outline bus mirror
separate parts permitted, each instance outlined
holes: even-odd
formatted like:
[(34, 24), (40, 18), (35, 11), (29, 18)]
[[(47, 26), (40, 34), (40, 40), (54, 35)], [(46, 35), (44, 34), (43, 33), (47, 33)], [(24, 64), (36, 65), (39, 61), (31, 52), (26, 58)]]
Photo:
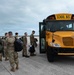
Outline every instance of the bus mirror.
[(44, 26), (46, 24), (45, 20), (44, 18), (43, 22)]

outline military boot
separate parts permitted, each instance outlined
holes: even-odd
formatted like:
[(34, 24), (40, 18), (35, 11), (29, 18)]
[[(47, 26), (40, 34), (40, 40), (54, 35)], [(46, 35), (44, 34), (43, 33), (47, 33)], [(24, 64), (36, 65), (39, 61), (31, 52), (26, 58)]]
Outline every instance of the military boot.
[(32, 53), (30, 53), (30, 56), (36, 56), (36, 54)]
[(2, 54), (0, 52), (0, 61), (2, 61)]
[(15, 68), (13, 66), (10, 70), (13, 72), (15, 72)]
[(5, 61), (9, 60), (6, 56)]
[(16, 68), (18, 71), (19, 67), (18, 64), (16, 64)]

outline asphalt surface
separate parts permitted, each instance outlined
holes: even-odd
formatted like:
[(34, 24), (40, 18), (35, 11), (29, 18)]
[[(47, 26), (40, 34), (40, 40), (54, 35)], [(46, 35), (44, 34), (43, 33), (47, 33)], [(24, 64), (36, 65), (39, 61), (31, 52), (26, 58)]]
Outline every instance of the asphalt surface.
[[(30, 56), (30, 58), (28, 58), (22, 57), (22, 52), (17, 53), (19, 54), (19, 70), (14, 71), (16, 72), (11, 72), (10, 70), (10, 66), (9, 61), (5, 61), (3, 57), (2, 63), (0, 60), (0, 75), (74, 75), (74, 56), (60, 56), (56, 57), (55, 61), (51, 63), (49, 62), (48, 61), (46, 55), (47, 54), (40, 54), (39, 51), (39, 45), (36, 49), (36, 56), (32, 56), (34, 57)], [(38, 44), (39, 42), (39, 37), (35, 37), (38, 38)], [(29, 42), (29, 37), (28, 40), (28, 45), (30, 41)]]
[(60, 56), (56, 58), (54, 62), (50, 63), (51, 62), (48, 62), (46, 55), (47, 54), (41, 54), (39, 53), (39, 49), (37, 46), (36, 51), (36, 56), (32, 56), (29, 58), (22, 57), (22, 52), (17, 53), (19, 54), (19, 70), (14, 71), (16, 72), (11, 72), (10, 70), (10, 66), (9, 61), (5, 61), (3, 57), (3, 61), (1, 62), (0, 63), (0, 75), (73, 75), (74, 73), (74, 57), (72, 56), (70, 57), (69, 55), (68, 57), (64, 56)]

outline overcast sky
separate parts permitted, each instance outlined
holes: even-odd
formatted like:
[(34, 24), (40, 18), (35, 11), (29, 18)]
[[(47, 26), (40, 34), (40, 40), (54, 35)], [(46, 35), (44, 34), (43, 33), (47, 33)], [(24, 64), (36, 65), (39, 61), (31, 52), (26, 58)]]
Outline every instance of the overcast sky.
[(37, 35), (39, 32), (39, 27), (38, 29), (39, 22), (40, 22), (48, 16), (55, 13), (62, 13), (60, 12), (69, 13), (74, 13), (74, 0), (0, 0), (0, 35), (2, 35), (6, 32), (10, 31), (10, 30), (14, 32), (15, 34), (15, 32), (19, 32), (19, 35), (23, 35), (24, 32), (28, 32), (29, 35), (33, 29), (34, 31), (35, 29)]

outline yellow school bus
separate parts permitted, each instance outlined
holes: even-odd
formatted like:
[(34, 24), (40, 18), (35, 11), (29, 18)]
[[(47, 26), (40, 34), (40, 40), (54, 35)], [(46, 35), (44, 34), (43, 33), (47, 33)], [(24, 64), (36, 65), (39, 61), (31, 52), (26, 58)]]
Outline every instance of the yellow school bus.
[(49, 62), (55, 61), (54, 60), (57, 55), (64, 55), (65, 56), (70, 55), (74, 55), (74, 14), (64, 13), (60, 13), (58, 14), (54, 14), (49, 16), (41, 22), (39, 22), (39, 32), (40, 46), (40, 53), (46, 53), (47, 54), (47, 58)]

